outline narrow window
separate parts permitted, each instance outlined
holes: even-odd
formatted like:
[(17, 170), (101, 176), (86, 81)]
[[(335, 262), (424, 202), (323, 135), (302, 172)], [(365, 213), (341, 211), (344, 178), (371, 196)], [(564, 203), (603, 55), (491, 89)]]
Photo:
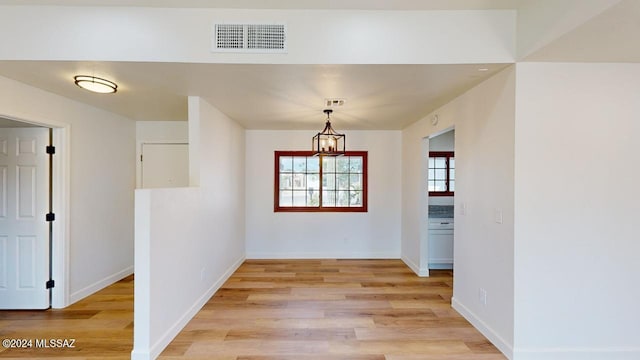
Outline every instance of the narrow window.
[(455, 161), (454, 152), (429, 152), (429, 163), (428, 186), (429, 196), (454, 196), (455, 186)]

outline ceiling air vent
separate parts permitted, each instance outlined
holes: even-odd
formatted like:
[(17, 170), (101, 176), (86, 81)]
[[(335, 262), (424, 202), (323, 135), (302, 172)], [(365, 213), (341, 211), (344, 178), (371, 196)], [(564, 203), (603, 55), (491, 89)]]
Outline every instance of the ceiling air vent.
[(286, 25), (282, 24), (215, 24), (214, 28), (212, 52), (263, 53), (287, 53), (287, 48), (286, 38), (287, 32)]
[(339, 98), (325, 98), (325, 106), (328, 107), (339, 107), (344, 105), (346, 101), (345, 99)]

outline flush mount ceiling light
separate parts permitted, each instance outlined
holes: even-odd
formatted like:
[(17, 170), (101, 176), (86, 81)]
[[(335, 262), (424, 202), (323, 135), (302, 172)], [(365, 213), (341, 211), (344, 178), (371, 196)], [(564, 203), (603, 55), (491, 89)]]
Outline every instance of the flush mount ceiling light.
[(337, 133), (332, 127), (330, 121), (330, 114), (334, 111), (330, 109), (325, 109), (323, 112), (327, 114), (327, 118), (324, 130), (323, 130), (315, 135), (312, 140), (312, 150), (315, 155), (324, 155), (333, 156), (344, 155), (345, 151), (345, 135)]
[(74, 77), (76, 85), (82, 88), (93, 92), (100, 93), (115, 93), (117, 90), (117, 84), (111, 81), (105, 79), (92, 76), (84, 75), (78, 75)]

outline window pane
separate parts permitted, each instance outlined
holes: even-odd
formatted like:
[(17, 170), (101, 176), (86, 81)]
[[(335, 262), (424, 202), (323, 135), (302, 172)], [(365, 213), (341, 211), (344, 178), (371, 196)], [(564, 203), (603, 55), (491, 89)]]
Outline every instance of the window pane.
[(279, 206), (284, 207), (289, 207), (293, 205), (292, 200), (293, 198), (292, 191), (285, 191), (281, 190), (280, 192), (279, 201)]
[(446, 158), (442, 157), (439, 157), (435, 158), (435, 168), (446, 168)]
[(434, 179), (437, 180), (445, 180), (446, 178), (446, 169), (436, 169)]
[(349, 206), (349, 192), (347, 191), (337, 191), (337, 201), (336, 206), (339, 207)]
[(447, 190), (446, 187), (446, 181), (444, 180), (436, 180), (435, 182), (434, 180), (435, 186), (435, 191), (439, 191), (443, 192)]
[(455, 169), (450, 169), (449, 174), (449, 178), (452, 180), (456, 179), (455, 178)]
[(323, 193), (322, 206), (329, 207), (334, 207), (335, 205), (335, 200), (336, 192), (334, 191), (323, 191)]
[(434, 179), (435, 177), (435, 170), (433, 169), (429, 169), (428, 174), (428, 179)]
[(307, 177), (306, 182), (307, 180), (307, 189), (310, 189), (319, 190), (319, 174), (307, 174), (306, 177)]
[(433, 192), (431, 191), (436, 191), (435, 180), (434, 182), (433, 180), (428, 182), (428, 191)]
[(435, 168), (435, 158), (431, 157), (429, 157), (429, 163), (428, 168)]
[(306, 175), (304, 174), (293, 174), (293, 188), (297, 190), (304, 190), (306, 187), (306, 183), (305, 179)]
[(455, 190), (455, 181), (453, 180), (451, 180), (450, 183), (449, 191), (454, 192)]
[(349, 157), (350, 161), (349, 162), (350, 173), (362, 173), (362, 157), (355, 156), (353, 157)]
[(362, 175), (360, 174), (353, 174), (351, 175), (350, 176), (350, 189), (353, 190), (362, 190)]
[(453, 169), (455, 168), (455, 158), (451, 157), (453, 158), (450, 158), (449, 163), (449, 167)]
[(335, 157), (328, 157), (324, 156), (326, 157), (322, 157), (323, 165), (322, 164), (323, 169), (323, 173), (331, 173), (335, 172)]
[(324, 173), (322, 178), (323, 182), (323, 189), (330, 190), (334, 190), (335, 188), (335, 174), (330, 174)]
[(294, 172), (299, 172), (301, 173), (306, 172), (306, 157), (294, 157), (293, 160), (293, 166)]
[[(278, 184), (276, 202), (278, 207), (287, 208), (305, 208), (310, 209), (326, 207), (336, 211), (358, 211), (358, 209), (349, 209), (349, 207), (355, 208), (362, 207), (366, 200), (364, 189), (366, 181), (364, 175), (368, 169), (364, 168), (366, 155), (331, 157), (333, 156), (313, 156), (306, 154), (292, 152), (278, 158), (276, 172)], [(297, 211), (297, 209), (283, 209), (283, 211)]]
[(292, 172), (293, 167), (292, 166), (293, 158), (291, 157), (280, 157), (280, 165), (279, 165), (281, 173), (282, 172)]
[(308, 192), (306, 200), (306, 206), (318, 207), (319, 205), (319, 190), (317, 189), (309, 189)]
[(340, 190), (348, 190), (349, 188), (349, 175), (347, 174), (338, 174), (336, 175), (337, 189)]
[(292, 189), (293, 187), (293, 179), (292, 174), (282, 174), (280, 175), (279, 184), (279, 188), (282, 189)]
[(355, 207), (362, 206), (362, 192), (360, 191), (350, 191), (350, 206)]
[(336, 172), (341, 173), (348, 173), (349, 171), (349, 157), (345, 156), (341, 156), (336, 159)]
[(319, 171), (319, 157), (315, 156), (317, 157), (307, 157), (307, 172), (312, 173), (318, 173)]
[(305, 206), (306, 204), (306, 191), (302, 190), (304, 191), (293, 191), (293, 206)]

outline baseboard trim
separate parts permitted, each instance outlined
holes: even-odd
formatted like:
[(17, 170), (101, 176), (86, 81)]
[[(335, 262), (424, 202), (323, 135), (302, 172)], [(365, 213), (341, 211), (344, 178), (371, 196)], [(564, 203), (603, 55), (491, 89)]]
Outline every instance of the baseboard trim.
[(134, 273), (134, 266), (130, 266), (118, 272), (108, 276), (86, 287), (71, 294), (69, 298), (69, 303), (66, 305), (68, 306), (112, 284)]
[(429, 269), (427, 268), (421, 268), (414, 262), (406, 257), (402, 256), (401, 259), (414, 273), (420, 277), (429, 277)]
[(452, 298), (452, 307), (466, 319), (509, 359), (514, 359), (513, 354), (513, 346), (506, 341), (496, 332), (476, 315), (468, 308), (454, 298)]
[(286, 253), (278, 252), (274, 253), (260, 252), (254, 252), (252, 253), (247, 253), (247, 259), (259, 260), (262, 259), (399, 259), (400, 257), (398, 253), (392, 252), (369, 252), (365, 253), (361, 252), (353, 253), (345, 253), (341, 252), (337, 253), (318, 253), (314, 252), (306, 253)]
[(132, 351), (132, 359), (156, 359), (169, 344), (210, 299), (242, 264), (245, 260), (245, 256), (242, 256), (205, 292), (184, 314), (181, 318), (176, 321), (160, 338), (156, 343), (152, 345), (147, 354), (134, 354)]
[(522, 348), (516, 348), (514, 351), (514, 359), (523, 360), (599, 360), (603, 359), (612, 360), (633, 360), (640, 359), (640, 348), (542, 348), (538, 349)]

